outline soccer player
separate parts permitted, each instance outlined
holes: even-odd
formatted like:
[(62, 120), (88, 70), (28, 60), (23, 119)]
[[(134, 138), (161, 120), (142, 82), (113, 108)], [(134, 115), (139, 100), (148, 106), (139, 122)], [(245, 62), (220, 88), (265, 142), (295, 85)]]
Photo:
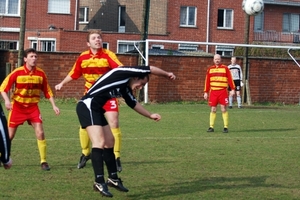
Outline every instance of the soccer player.
[[(148, 74), (152, 73), (152, 74), (165, 77), (171, 80), (175, 80), (175, 76), (173, 73), (165, 71), (153, 66), (143, 66), (141, 67), (122, 67), (116, 68), (108, 72), (99, 78), (91, 87), (79, 102), (78, 102), (76, 110), (81, 126), (81, 127), (86, 129), (91, 140), (92, 144), (92, 151), (91, 156), (94, 173), (95, 176), (94, 189), (99, 191), (104, 196), (110, 197), (114, 196), (109, 191), (107, 185), (124, 192), (128, 192), (128, 189), (124, 187), (120, 178), (118, 177), (115, 162), (113, 149), (114, 143), (114, 138), (104, 114), (105, 112), (103, 107), (109, 99), (114, 98), (123, 97), (127, 105), (140, 114), (153, 120), (158, 121), (162, 118), (160, 115), (155, 113), (151, 113), (142, 106), (136, 99), (133, 94), (133, 91), (141, 89), (149, 80)], [(108, 178), (106, 184), (104, 177), (104, 166), (103, 162), (105, 162), (108, 172)]]
[(11, 142), (9, 138), (7, 124), (7, 120), (4, 113), (1, 104), (0, 107), (0, 164), (2, 162), (5, 169), (10, 169), (12, 165), (12, 161), (10, 157), (10, 154)]
[[(236, 97), (238, 105), (238, 108), (241, 108), (242, 106), (242, 102), (240, 93), (243, 82), (242, 84), (242, 76), (243, 78), (241, 67), (240, 65), (236, 63), (236, 57), (232, 57), (231, 59), (231, 63), (228, 67), (231, 73), (233, 80), (235, 84), (236, 90), (235, 88), (236, 93)], [(233, 95), (229, 95), (229, 108), (232, 108), (233, 100)], [(230, 86), (229, 88), (229, 92), (231, 90)]]
[[(101, 35), (101, 31), (97, 30), (91, 30), (87, 36), (87, 45), (89, 48), (89, 50), (82, 52), (76, 61), (71, 70), (61, 83), (55, 86), (55, 90), (60, 90), (63, 86), (65, 84), (82, 76), (85, 80), (85, 93), (98, 78), (111, 69), (116, 68), (123, 65), (117, 58), (117, 56), (112, 52), (108, 50), (103, 48), (102, 38)], [(105, 115), (111, 128), (113, 134), (115, 138), (114, 154), (115, 154), (117, 168), (120, 173), (122, 169), (120, 157), (121, 141), (121, 131), (119, 127), (118, 103), (116, 98), (112, 98), (104, 105)], [(86, 163), (90, 158), (91, 149), (90, 148), (90, 140), (87, 133), (85, 129), (80, 128), (79, 131), (80, 144), (82, 149), (82, 154), (79, 160), (77, 167), (79, 169), (85, 167)]]
[[(8, 75), (2, 83), (0, 89), (1, 94), (5, 102), (5, 106), (10, 112), (8, 118), (8, 127), (9, 137), (12, 141), (17, 131), (18, 126), (22, 124), (27, 121), (29, 125), (33, 127), (37, 139), (37, 143), (40, 156), (40, 161), (42, 170), (50, 171), (50, 168), (46, 160), (46, 144), (45, 135), (42, 123), (42, 119), (38, 104), (40, 100), (40, 96), (41, 90), (44, 94), (45, 98), (49, 99), (49, 100), (56, 115), (60, 115), (60, 110), (55, 104), (52, 91), (49, 85), (45, 72), (40, 68), (36, 66), (37, 60), (37, 53), (35, 49), (29, 48), (24, 51), (24, 60), (25, 64), (17, 68)], [(12, 97), (12, 102), (9, 100), (8, 93), (14, 85), (14, 89)]]
[(207, 132), (214, 132), (214, 125), (216, 117), (217, 105), (220, 104), (223, 120), (224, 126), (223, 133), (228, 133), (228, 113), (226, 108), (228, 103), (228, 93), (227, 89), (229, 84), (231, 88), (230, 95), (234, 95), (235, 90), (235, 86), (230, 72), (226, 65), (221, 64), (221, 57), (219, 54), (215, 54), (213, 59), (214, 65), (209, 67), (206, 73), (206, 76), (204, 90), (204, 99), (207, 100), (208, 98), (208, 92), (209, 94), (209, 98), (208, 103), (211, 108), (210, 117), (210, 126)]

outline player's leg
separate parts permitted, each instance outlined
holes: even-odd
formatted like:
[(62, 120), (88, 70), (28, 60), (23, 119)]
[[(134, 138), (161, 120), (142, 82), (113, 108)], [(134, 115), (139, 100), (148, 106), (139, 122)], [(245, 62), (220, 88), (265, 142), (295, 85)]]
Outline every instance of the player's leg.
[(98, 191), (104, 196), (110, 197), (114, 196), (109, 192), (107, 185), (105, 181), (104, 172), (104, 164), (103, 166), (104, 158), (104, 146), (105, 142), (104, 133), (102, 126), (98, 125), (94, 125), (92, 126), (88, 126), (86, 129), (92, 143), (92, 150), (91, 157), (94, 174), (95, 179), (94, 182), (94, 190)]
[(78, 169), (85, 167), (86, 163), (90, 158), (91, 154), (90, 156), (91, 151), (90, 146), (90, 140), (87, 132), (86, 129), (82, 129), (80, 126), (79, 131), (79, 135), (80, 143), (82, 151), (82, 154), (79, 160), (79, 162), (77, 166)]
[(42, 170), (49, 171), (50, 169), (46, 159), (47, 150), (47, 146), (45, 136), (44, 129), (42, 123), (42, 117), (39, 109), (38, 106), (35, 106), (27, 110), (31, 113), (28, 113), (28, 122), (34, 129), (37, 141), (37, 144), (40, 156), (40, 162)]
[(104, 138), (105, 144), (103, 154), (103, 158), (105, 163), (107, 167), (108, 173), (107, 185), (116, 189), (123, 192), (128, 192), (129, 190), (123, 186), (121, 179), (118, 176), (117, 171), (117, 167), (115, 161), (115, 156), (113, 147), (114, 147), (115, 142), (115, 138), (111, 131), (111, 128), (108, 126), (103, 126), (104, 134), (105, 140)]
[(9, 138), (8, 130), (7, 125), (7, 121), (2, 109), (2, 106), (0, 105), (0, 143), (0, 164), (2, 162), (5, 169), (10, 169), (12, 165), (12, 161), (10, 158), (10, 153), (11, 141)]
[[(232, 108), (233, 104), (233, 95), (230, 94), (229, 97), (229, 108)], [(228, 91), (231, 91), (231, 88), (229, 87)]]
[(209, 95), (209, 105), (211, 108), (210, 113), (209, 124), (210, 124), (208, 129), (207, 132), (214, 132), (214, 126), (216, 118), (217, 104), (217, 96), (215, 91), (211, 91)]
[(118, 103), (116, 98), (109, 100), (104, 106), (105, 111), (106, 111), (105, 115), (110, 127), (115, 140), (114, 149), (115, 158), (116, 160), (117, 169), (120, 173), (122, 171), (121, 158), (121, 153), (120, 155), (121, 149), (121, 142), (122, 136), (121, 131), (119, 126), (119, 122)]
[(241, 98), (240, 91), (236, 91), (237, 100), (238, 106), (238, 108), (241, 108), (242, 106), (242, 102)]
[(228, 127), (229, 119), (228, 112), (226, 108), (228, 104), (228, 93), (225, 89), (222, 93), (222, 91), (220, 91), (220, 95), (219, 102), (222, 114), (223, 121), (224, 125), (223, 133), (228, 133)]
[(50, 169), (49, 165), (48, 164), (46, 159), (47, 151), (47, 146), (44, 131), (43, 127), (41, 122), (32, 122), (31, 124), (34, 129), (37, 140), (37, 144), (40, 156), (40, 162), (42, 170), (49, 171)]
[(239, 80), (237, 81), (235, 81), (236, 91), (236, 95), (238, 106), (238, 108), (241, 108), (242, 104), (241, 95), (241, 91), (240, 93), (241, 89), (241, 81)]

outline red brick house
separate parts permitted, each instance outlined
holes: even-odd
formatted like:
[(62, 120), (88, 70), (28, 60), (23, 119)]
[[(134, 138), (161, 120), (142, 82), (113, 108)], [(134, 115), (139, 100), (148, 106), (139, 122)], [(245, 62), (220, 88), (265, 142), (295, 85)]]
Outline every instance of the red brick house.
[[(85, 34), (87, 29), (102, 29), (105, 47), (119, 53), (134, 49), (132, 41), (141, 40), (143, 31), (143, 15), (146, 1), (138, 0), (106, 0), (106, 4), (101, 4), (100, 1), (78, 0), (50, 0), (46, 1), (32, 0), (27, 0), (26, 28), (25, 37), (25, 48), (33, 47), (41, 51), (58, 51), (79, 52), (86, 48)], [(242, 1), (222, 0), (151, 0), (149, 8), (148, 39), (154, 39), (224, 43), (244, 43), (245, 14), (242, 9)], [(300, 0), (265, 0), (265, 7), (264, 12), (257, 16), (250, 16), (250, 35), (249, 42), (296, 44), (299, 42), (299, 32)], [(5, 0), (0, 2), (0, 49), (18, 49), (20, 25), (21, 0)], [(229, 56), (233, 51), (232, 47), (197, 45), (176, 44), (170, 48), (177, 50), (206, 51), (213, 53), (217, 52)], [(151, 48), (169, 48), (167, 44), (152, 44)]]

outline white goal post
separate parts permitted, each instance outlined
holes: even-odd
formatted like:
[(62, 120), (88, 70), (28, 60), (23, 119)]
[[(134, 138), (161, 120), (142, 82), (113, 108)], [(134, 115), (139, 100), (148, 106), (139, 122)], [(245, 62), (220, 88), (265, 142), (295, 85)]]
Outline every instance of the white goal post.
[[(163, 40), (147, 39), (144, 41), (134, 41), (133, 40), (135, 49), (136, 49), (144, 60), (145, 61), (145, 65), (149, 65), (149, 55), (150, 43), (166, 43), (181, 44), (185, 44), (192, 45), (190, 44), (198, 45), (215, 46), (230, 46), (235, 47), (264, 48), (283, 49), (287, 49), (287, 53), (296, 64), (299, 68), (300, 66), (300, 65), (290, 52), (292, 50), (300, 50), (300, 46), (274, 45), (266, 45), (248, 44), (244, 44), (224, 43), (204, 42), (187, 41)], [(144, 88), (144, 103), (148, 103), (149, 102), (148, 95), (148, 84), (146, 84)], [(136, 44), (141, 43), (141, 42), (145, 42), (145, 55), (144, 57), (142, 52), (141, 52)]]

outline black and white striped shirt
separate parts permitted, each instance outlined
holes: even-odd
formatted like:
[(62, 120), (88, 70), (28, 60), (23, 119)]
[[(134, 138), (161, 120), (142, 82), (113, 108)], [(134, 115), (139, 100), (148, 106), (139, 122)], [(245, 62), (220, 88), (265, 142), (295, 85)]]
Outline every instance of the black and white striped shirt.
[(118, 68), (111, 70), (100, 77), (91, 87), (87, 92), (85, 96), (80, 100), (85, 102), (90, 100), (93, 104), (93, 109), (101, 109), (104, 105), (109, 99), (114, 98), (123, 97), (127, 105), (134, 109), (137, 101), (132, 92), (132, 89), (128, 85), (129, 81), (131, 77), (138, 77), (142, 75), (146, 75), (151, 73), (149, 66), (139, 66), (133, 67), (123, 66)]

